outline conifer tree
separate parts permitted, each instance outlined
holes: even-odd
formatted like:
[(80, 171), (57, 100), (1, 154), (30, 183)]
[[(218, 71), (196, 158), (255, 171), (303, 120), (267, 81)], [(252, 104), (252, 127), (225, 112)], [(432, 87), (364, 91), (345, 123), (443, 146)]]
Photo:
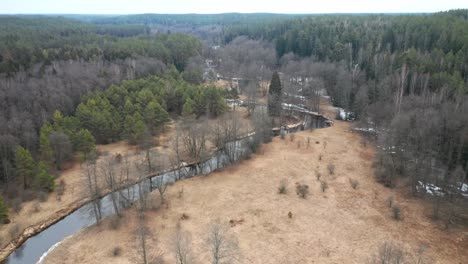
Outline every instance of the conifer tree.
[(280, 116), (281, 108), (282, 87), (279, 75), (277, 72), (274, 72), (272, 76), (271, 82), (269, 87), (268, 106), (268, 111), (270, 116), (274, 116), (275, 117)]

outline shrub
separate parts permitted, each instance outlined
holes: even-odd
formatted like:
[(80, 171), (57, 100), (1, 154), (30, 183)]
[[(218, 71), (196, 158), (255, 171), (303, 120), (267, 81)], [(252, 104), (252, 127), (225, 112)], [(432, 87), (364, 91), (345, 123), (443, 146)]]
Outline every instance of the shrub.
[(295, 134), (291, 133), (290, 135), (289, 133), (289, 138), (292, 143), (295, 139)]
[(19, 235), (20, 231), (20, 227), (18, 223), (14, 224), (9, 228), (8, 232), (11, 238), (15, 238)]
[(301, 141), (297, 141), (297, 148), (301, 148)]
[(48, 194), (44, 191), (40, 191), (37, 196), (38, 196), (39, 201), (42, 202), (46, 202), (48, 198)]
[(403, 263), (404, 259), (404, 253), (401, 247), (398, 245), (392, 244), (394, 243), (385, 242), (379, 249), (378, 253), (374, 256), (374, 258), (371, 263), (374, 264), (390, 264)]
[(321, 175), (321, 173), (317, 171), (315, 171), (316, 179), (318, 181), (320, 181)]
[(396, 220), (400, 220), (401, 218), (401, 209), (398, 205), (394, 205), (392, 206), (393, 218)]
[(113, 215), (115, 216), (110, 217), (109, 226), (112, 230), (116, 230), (119, 229), (120, 225), (120, 217), (116, 215)]
[(323, 155), (321, 154), (319, 154), (318, 159), (320, 162), (322, 159)]
[(330, 163), (331, 164), (328, 164), (327, 168), (330, 175), (333, 175), (335, 172), (335, 165)]
[(280, 182), (280, 184), (278, 188), (278, 193), (281, 194), (286, 194), (287, 192), (287, 181), (286, 179), (282, 179)]
[(60, 181), (56, 189), (56, 191), (58, 196), (62, 196), (64, 193), (65, 187), (65, 183), (63, 179), (61, 180)]
[(321, 181), (321, 189), (323, 193), (324, 191), (325, 193), (326, 189), (328, 189), (328, 183), (325, 181)]
[(0, 224), (5, 224), (9, 222), (8, 209), (2, 197), (0, 195)]
[(252, 150), (250, 149), (246, 149), (243, 153), (243, 157), (246, 161), (247, 160), (251, 159), (252, 155)]
[(353, 189), (357, 189), (357, 188), (359, 184), (359, 182), (357, 180), (353, 179), (349, 179), (350, 184)]
[(37, 202), (36, 201), (33, 205), (32, 210), (33, 213), (37, 213), (40, 212), (41, 208), (40, 204)]
[(391, 208), (392, 208), (393, 203), (394, 199), (395, 198), (391, 195), (389, 196), (388, 196), (386, 200), (387, 202), (388, 207)]
[(281, 132), (280, 133), (280, 139), (284, 140), (286, 136), (286, 134)]
[(36, 195), (34, 191), (29, 189), (28, 190), (24, 190), (21, 194), (21, 198), (23, 202), (30, 201), (36, 198)]
[(307, 148), (311, 147), (310, 146), (310, 141), (311, 141), (309, 136), (308, 138), (307, 136)]
[(18, 198), (16, 198), (12, 200), (11, 204), (12, 208), (15, 213), (19, 213), (21, 211), (22, 207), (22, 201)]
[(122, 250), (121, 249), (121, 248), (117, 246), (113, 248), (112, 251), (112, 256), (116, 257), (121, 255)]
[(309, 193), (309, 186), (305, 184), (299, 184), (299, 182), (296, 186), (296, 192), (298, 196), (305, 199)]

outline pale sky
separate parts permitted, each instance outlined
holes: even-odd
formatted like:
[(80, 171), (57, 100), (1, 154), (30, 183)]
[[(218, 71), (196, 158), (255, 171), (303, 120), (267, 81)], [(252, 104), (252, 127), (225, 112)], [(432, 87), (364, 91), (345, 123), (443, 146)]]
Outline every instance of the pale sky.
[(352, 0), (348, 1), (328, 0), (69, 0), (68, 0), (0, 0), (0, 14), (128, 14), (151, 13), (214, 13), (237, 12), (247, 13), (258, 12), (281, 13), (392, 13), (430, 12), (445, 11), (451, 9), (468, 8), (468, 0)]

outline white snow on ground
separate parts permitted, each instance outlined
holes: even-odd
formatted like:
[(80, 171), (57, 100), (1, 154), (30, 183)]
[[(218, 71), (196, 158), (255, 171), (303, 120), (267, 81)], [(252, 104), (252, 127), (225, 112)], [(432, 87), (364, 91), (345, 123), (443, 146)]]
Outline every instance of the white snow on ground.
[[(425, 189), (426, 193), (431, 195), (440, 196), (444, 196), (445, 194), (445, 192), (439, 187), (433, 184), (428, 183), (424, 185), (421, 181), (418, 181), (419, 186), (417, 187), (418, 189), (422, 188)], [(456, 189), (460, 189), (461, 186), (461, 195), (466, 198), (468, 198), (468, 184), (462, 183), (460, 182), (456, 184)]]
[(372, 127), (368, 128), (353, 128), (353, 130), (358, 131), (370, 133), (374, 133), (377, 131), (373, 128)]
[(61, 241), (60, 241), (55, 244), (44, 253), (42, 255), (36, 264), (42, 264), (48, 254), (51, 252), (64, 241), (66, 241), (64, 240), (68, 238), (71, 236), (67, 237)]
[(437, 186), (433, 184), (428, 183), (424, 185), (421, 181), (418, 181), (419, 187), (418, 185), (418, 189), (421, 188), (425, 188), (427, 194), (439, 196), (444, 196), (445, 194), (440, 187)]

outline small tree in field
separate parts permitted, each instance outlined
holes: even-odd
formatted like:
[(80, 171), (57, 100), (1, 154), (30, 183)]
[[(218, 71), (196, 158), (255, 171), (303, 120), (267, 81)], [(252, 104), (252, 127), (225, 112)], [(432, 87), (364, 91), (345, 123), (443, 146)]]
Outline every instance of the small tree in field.
[(209, 230), (208, 237), (206, 243), (209, 248), (211, 257), (211, 263), (214, 264), (233, 263), (239, 256), (237, 240), (229, 233), (227, 227), (220, 224), (218, 220), (211, 225)]
[(309, 186), (305, 184), (299, 184), (299, 182), (296, 186), (296, 192), (298, 196), (305, 199), (309, 193)]

